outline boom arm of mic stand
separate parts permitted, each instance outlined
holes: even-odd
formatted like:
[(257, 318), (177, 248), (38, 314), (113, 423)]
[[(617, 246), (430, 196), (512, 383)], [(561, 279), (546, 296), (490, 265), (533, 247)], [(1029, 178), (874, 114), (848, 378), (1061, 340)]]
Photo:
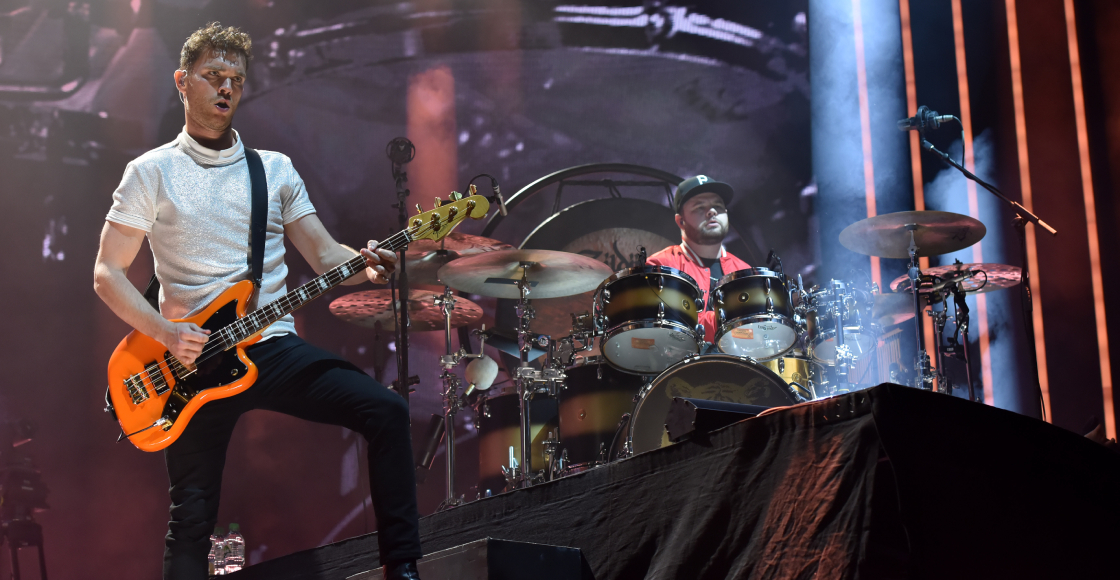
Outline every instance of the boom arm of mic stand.
[(939, 156), (942, 160), (962, 173), (967, 178), (975, 182), (1006, 203), (1025, 220), (1042, 228), (1053, 235), (1058, 234), (1056, 230), (1020, 204), (1008, 198), (996, 188), (983, 180), (955, 161), (947, 154), (939, 150), (931, 143), (923, 138), (921, 142), (922, 147)]

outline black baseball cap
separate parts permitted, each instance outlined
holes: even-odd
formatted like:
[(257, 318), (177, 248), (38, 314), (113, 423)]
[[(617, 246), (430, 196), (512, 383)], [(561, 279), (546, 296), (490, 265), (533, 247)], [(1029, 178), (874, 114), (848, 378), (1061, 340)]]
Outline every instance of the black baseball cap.
[(680, 182), (674, 200), (674, 211), (679, 214), (684, 203), (693, 197), (702, 193), (715, 193), (721, 197), (725, 205), (729, 205), (734, 196), (734, 191), (732, 187), (725, 183), (713, 180), (704, 175), (698, 175)]

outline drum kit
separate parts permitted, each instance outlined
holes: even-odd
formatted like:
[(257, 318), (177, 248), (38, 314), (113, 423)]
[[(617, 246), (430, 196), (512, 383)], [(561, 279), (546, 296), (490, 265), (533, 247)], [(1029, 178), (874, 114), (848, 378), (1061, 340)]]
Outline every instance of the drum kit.
[[(447, 468), (447, 495), (441, 509), (463, 502), (455, 493), (454, 416), (467, 407), (475, 409), (480, 440), (480, 496), (495, 490), (523, 488), (668, 445), (665, 420), (674, 396), (774, 407), (792, 405), (872, 386), (856, 368), (866, 368), (887, 328), (916, 317), (918, 347), (912, 380), (893, 373), (893, 381), (951, 393), (952, 384), (944, 375), (936, 375), (922, 339), (923, 310), (954, 297), (956, 330), (945, 348), (941, 347), (948, 309), (930, 311), (938, 337), (937, 372), (942, 372), (944, 356), (968, 356), (968, 313), (964, 295), (1006, 288), (1019, 283), (1019, 269), (996, 264), (962, 264), (919, 270), (918, 259), (965, 249), (983, 238), (986, 228), (974, 218), (945, 212), (919, 211), (880, 215), (853, 224), (840, 233), (841, 244), (855, 252), (887, 258), (910, 258), (910, 270), (883, 293), (870, 281), (834, 280), (810, 288), (781, 270), (759, 267), (733, 272), (721, 277), (706, 298), (690, 275), (669, 267), (643, 264), (617, 271), (590, 257), (558, 251), (516, 249), (495, 240), (453, 233), (437, 244), (410, 247), (405, 258), (413, 284), (444, 286), (444, 292), (413, 291), (407, 304), (413, 331), (444, 330), (446, 353), (441, 357)], [(513, 384), (497, 394), (489, 391), (498, 366), (485, 355), (452, 350), (451, 329), (471, 326), (482, 317), (481, 307), (453, 293), (516, 300), (517, 334), (483, 329), (473, 332), (518, 359), (518, 367), (508, 372)], [(387, 293), (378, 289), (342, 296), (329, 306), (333, 315), (360, 326), (392, 328), (400, 305), (392, 304)], [(585, 313), (570, 313), (571, 333), (561, 337), (532, 333), (533, 300), (572, 296), (594, 291)], [(709, 345), (698, 316), (707, 308), (715, 313), (715, 340)], [(541, 402), (552, 402), (559, 411), (546, 418), (535, 416)], [(466, 389), (453, 368), (468, 359)]]

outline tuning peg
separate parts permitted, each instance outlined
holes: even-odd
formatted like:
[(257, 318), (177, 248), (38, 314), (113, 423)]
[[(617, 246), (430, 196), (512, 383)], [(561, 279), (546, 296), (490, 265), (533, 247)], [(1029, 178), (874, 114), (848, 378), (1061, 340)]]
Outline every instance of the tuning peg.
[(416, 207), (417, 213), (419, 214), (423, 213), (423, 211), (422, 207), (418, 202), (415, 207)]
[(473, 184), (470, 184), (469, 188), (469, 192), (471, 196), (476, 195), (477, 191), (477, 186)]
[(437, 208), (441, 206), (443, 202), (440, 197), (435, 197), (434, 204), (434, 208)]
[(450, 195), (451, 200), (456, 201), (458, 201), (462, 199), (462, 194), (458, 192), (454, 191), (452, 191)]

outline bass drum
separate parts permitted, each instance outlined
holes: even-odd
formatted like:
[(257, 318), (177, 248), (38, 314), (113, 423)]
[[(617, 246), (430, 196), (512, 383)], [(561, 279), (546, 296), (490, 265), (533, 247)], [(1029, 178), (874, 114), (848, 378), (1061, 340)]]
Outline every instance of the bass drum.
[(646, 381), (643, 377), (622, 372), (606, 364), (602, 357), (588, 357), (582, 364), (566, 369), (566, 385), (559, 397), (560, 444), (568, 458), (567, 469), (571, 471), (580, 471), (606, 462), (611, 452), (611, 447), (623, 415), (632, 412), (635, 398)]
[[(509, 466), (510, 449), (513, 448), (513, 456), (519, 463), (521, 459), (519, 395), (511, 388), (498, 396), (490, 397), (479, 404), (478, 413), (479, 463), (479, 492), (485, 498), (487, 493), (496, 494), (506, 490), (507, 482), (501, 468)], [(539, 397), (530, 401), (532, 450), (530, 470), (535, 473), (546, 467), (544, 443), (550, 431), (555, 434), (558, 430), (558, 425), (555, 400), (544, 397)]]
[(633, 451), (639, 453), (666, 446), (670, 443), (665, 428), (666, 418), (673, 397), (691, 398), (774, 407), (791, 405), (797, 402), (780, 376), (765, 366), (746, 358), (723, 354), (713, 354), (688, 358), (667, 369), (653, 380), (639, 395), (640, 400), (631, 419), (630, 438)]

